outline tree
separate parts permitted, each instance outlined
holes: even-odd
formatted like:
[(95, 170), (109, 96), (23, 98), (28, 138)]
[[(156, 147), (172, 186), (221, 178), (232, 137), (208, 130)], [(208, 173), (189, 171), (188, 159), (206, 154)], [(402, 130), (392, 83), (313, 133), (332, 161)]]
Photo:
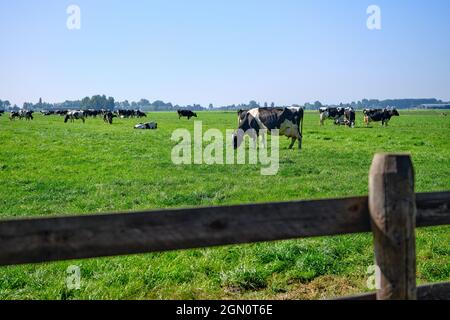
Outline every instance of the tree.
[(113, 97), (109, 97), (107, 101), (106, 108), (106, 109), (111, 110), (113, 110), (115, 106), (115, 101)]
[(208, 110), (213, 110), (214, 108), (213, 104), (210, 103), (208, 108), (210, 109)]
[(271, 108), (274, 108), (275, 107), (275, 103), (273, 102), (271, 102)]
[(91, 103), (91, 101), (89, 97), (86, 97), (82, 99), (81, 103), (81, 107), (84, 108), (89, 108)]
[(264, 102), (264, 108), (267, 108), (268, 107), (268, 103), (266, 102)]
[(252, 100), (249, 102), (249, 103), (248, 107), (251, 108), (258, 108), (259, 106), (259, 105), (256, 101)]
[(320, 101), (316, 101), (314, 104), (314, 107), (317, 109), (321, 108), (322, 107), (323, 107), (322, 103)]

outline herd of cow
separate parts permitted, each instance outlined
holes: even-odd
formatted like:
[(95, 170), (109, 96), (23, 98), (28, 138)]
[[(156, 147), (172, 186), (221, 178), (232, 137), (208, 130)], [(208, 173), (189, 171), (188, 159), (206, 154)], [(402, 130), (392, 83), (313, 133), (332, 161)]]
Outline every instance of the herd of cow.
[[(255, 145), (259, 136), (262, 136), (264, 142), (264, 135), (275, 129), (279, 129), (279, 134), (291, 138), (291, 143), (289, 147), (291, 150), (296, 141), (298, 141), (298, 148), (301, 150), (303, 134), (303, 125), (304, 109), (291, 107), (289, 108), (256, 108), (248, 110), (238, 110), (238, 130), (233, 136), (233, 140), (234, 148), (239, 147), (245, 134), (249, 135), (253, 140)], [(324, 125), (325, 119), (332, 119), (336, 125), (345, 125), (354, 128), (356, 119), (356, 113), (353, 108), (335, 107), (324, 107), (319, 109), (320, 117), (320, 125)], [(399, 116), (398, 110), (391, 108), (383, 109), (363, 109), (364, 118), (364, 122), (367, 126), (371, 122), (382, 122), (382, 126), (387, 126), (390, 119), (394, 116)]]
[[(233, 136), (233, 144), (236, 149), (242, 142), (244, 135), (249, 135), (255, 143), (259, 136), (263, 137), (266, 133), (270, 134), (271, 130), (278, 129), (279, 134), (292, 139), (289, 148), (292, 149), (296, 141), (298, 141), (298, 149), (302, 148), (304, 110), (300, 107), (269, 108), (265, 107), (238, 111), (238, 129)], [(139, 110), (119, 110), (115, 111), (103, 110), (89, 110), (82, 110), (46, 111), (40, 111), (44, 116), (53, 115), (57, 115), (64, 116), (64, 122), (79, 120), (85, 122), (86, 117), (93, 117), (102, 116), (105, 123), (112, 124), (113, 118), (117, 117), (122, 118), (137, 118), (148, 117), (145, 113)], [(320, 117), (320, 125), (324, 125), (325, 119), (332, 119), (336, 125), (344, 125), (352, 128), (355, 126), (356, 116), (354, 109), (341, 107), (324, 107), (319, 109)], [(367, 126), (370, 122), (381, 122), (383, 126), (387, 126), (390, 119), (394, 116), (399, 116), (398, 110), (391, 108), (383, 109), (363, 109), (364, 122)], [(10, 112), (9, 120), (20, 119), (33, 120), (33, 111), (22, 110)], [(135, 129), (156, 129), (158, 125), (154, 122), (136, 124)], [(184, 117), (191, 118), (198, 116), (195, 112), (188, 110), (177, 110), (179, 118)]]
[[(355, 124), (356, 114), (353, 108), (347, 107), (348, 108), (340, 107), (324, 107), (319, 109), (320, 115), (320, 124), (323, 125), (326, 119), (333, 119), (335, 124), (340, 125), (346, 125), (353, 128)], [(383, 126), (387, 126), (390, 119), (394, 116), (399, 116), (398, 110), (391, 108), (386, 108), (382, 109), (363, 109), (364, 122), (367, 126), (371, 122), (377, 122), (381, 121)]]

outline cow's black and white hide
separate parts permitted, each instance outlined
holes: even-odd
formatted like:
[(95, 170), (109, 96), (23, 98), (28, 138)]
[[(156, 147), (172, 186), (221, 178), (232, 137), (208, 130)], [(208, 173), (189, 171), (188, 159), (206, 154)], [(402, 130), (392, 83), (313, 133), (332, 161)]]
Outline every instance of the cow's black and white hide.
[(302, 108), (291, 108), (255, 108), (238, 113), (239, 124), (237, 132), (233, 134), (233, 145), (236, 150), (241, 144), (245, 134), (249, 135), (253, 140), (255, 147), (258, 136), (262, 136), (262, 140), (264, 144), (264, 133), (266, 132), (270, 134), (271, 130), (278, 129), (280, 134), (292, 139), (289, 147), (291, 150), (296, 140), (298, 141), (298, 148), (301, 149), (302, 145), (302, 131), (304, 111)]
[(140, 123), (134, 126), (134, 129), (157, 129), (157, 123), (155, 122), (149, 122), (147, 123)]
[(64, 122), (67, 123), (70, 119), (70, 122), (74, 122), (76, 120), (82, 120), (84, 124), (85, 120), (85, 116), (83, 111), (68, 111), (66, 115), (65, 116)]
[(18, 111), (12, 111), (11, 113), (10, 111), (9, 120), (11, 121), (16, 119), (17, 118), (21, 119), (20, 118), (20, 115)]
[(114, 114), (110, 111), (106, 111), (108, 112), (103, 113), (103, 119), (105, 123), (107, 123), (112, 124), (113, 122), (113, 118), (118, 116)]
[(356, 114), (353, 108), (345, 108), (344, 113), (344, 124), (350, 127), (350, 128), (354, 128), (356, 119)]
[(320, 125), (324, 125), (325, 120), (328, 119), (333, 119), (334, 123), (336, 124), (340, 124), (344, 119), (345, 108), (341, 107), (321, 107), (320, 109), (319, 107), (320, 119)]
[(364, 121), (367, 126), (371, 122), (382, 122), (382, 126), (388, 126), (388, 123), (393, 116), (399, 116), (398, 110), (394, 109), (390, 109), (384, 108), (386, 109), (364, 109), (363, 111), (364, 117)]
[(147, 117), (146, 113), (139, 110), (138, 109), (135, 113), (135, 114), (137, 118)]

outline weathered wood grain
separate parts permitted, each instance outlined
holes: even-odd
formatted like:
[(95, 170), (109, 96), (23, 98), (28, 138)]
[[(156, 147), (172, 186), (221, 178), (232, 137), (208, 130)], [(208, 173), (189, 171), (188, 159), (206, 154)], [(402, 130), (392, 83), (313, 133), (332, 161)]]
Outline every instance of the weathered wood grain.
[(132, 213), (16, 220), (0, 222), (0, 265), (127, 254), (253, 242), (369, 231), (369, 223), (366, 198), (358, 197), (336, 200), (323, 200), (200, 208)]
[[(201, 208), (150, 211), (146, 212), (17, 219), (0, 221), (0, 265), (17, 264), (140, 253), (252, 242), (366, 232), (371, 232), (367, 197), (355, 197), (351, 198), (290, 202)], [(417, 226), (424, 226), (450, 224), (450, 192), (417, 194)]]
[(417, 299), (416, 282), (416, 263), (415, 240), (416, 216), (416, 203), (414, 189), (414, 172), (411, 159), (409, 154), (387, 154), (383, 153), (375, 155), (369, 174), (369, 207), (371, 218), (371, 223), (374, 239), (374, 247), (376, 264), (379, 268), (379, 287), (377, 294), (377, 300), (413, 300)]

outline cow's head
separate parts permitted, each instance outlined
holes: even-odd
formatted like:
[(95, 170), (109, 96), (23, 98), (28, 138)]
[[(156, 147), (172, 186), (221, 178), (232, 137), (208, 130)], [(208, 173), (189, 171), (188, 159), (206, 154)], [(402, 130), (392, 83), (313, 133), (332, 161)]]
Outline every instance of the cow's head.
[(197, 114), (194, 112), (193, 111), (193, 116), (196, 117), (197, 117)]
[(399, 111), (398, 113), (397, 109), (393, 109), (392, 111), (391, 109), (391, 115), (394, 116), (399, 116)]
[(243, 110), (239, 115), (239, 123), (238, 128), (236, 132), (232, 134), (233, 147), (236, 149), (241, 145), (244, 138), (246, 134), (252, 137), (257, 137), (256, 129), (259, 127), (253, 115), (248, 112), (248, 110)]

